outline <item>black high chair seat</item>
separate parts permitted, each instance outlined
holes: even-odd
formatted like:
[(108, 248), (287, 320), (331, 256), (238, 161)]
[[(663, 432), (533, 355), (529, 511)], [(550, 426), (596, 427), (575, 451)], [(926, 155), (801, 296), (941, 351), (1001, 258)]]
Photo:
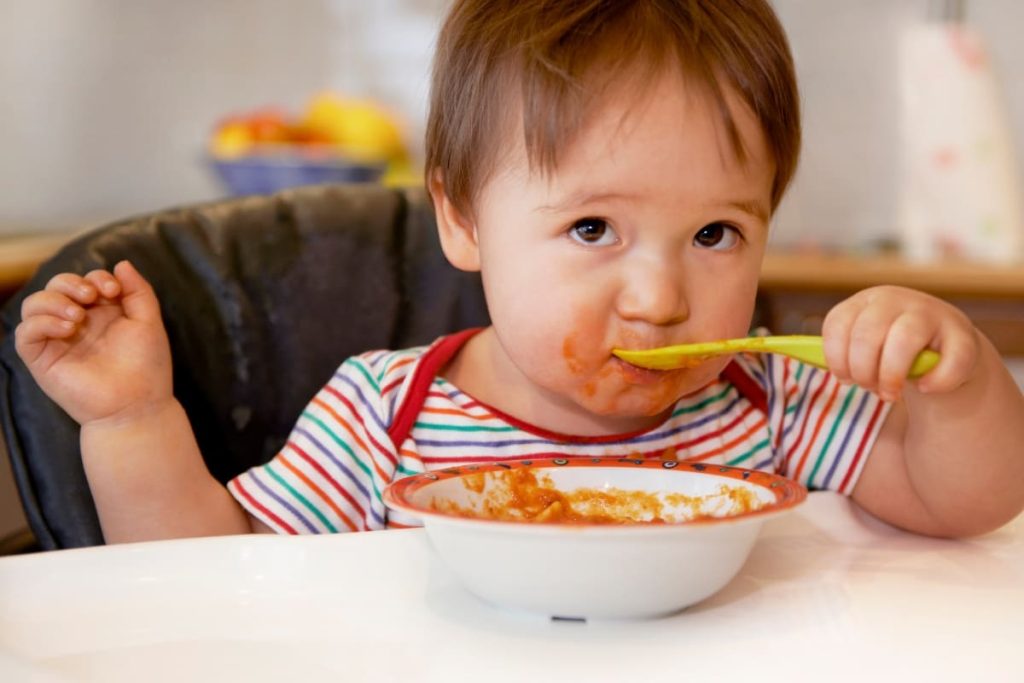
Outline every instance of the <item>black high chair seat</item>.
[(431, 206), (422, 190), (396, 190), (374, 185), (329, 185), (183, 207), (116, 222), (78, 237), (43, 265), (27, 286), (7, 303), (0, 316), (5, 335), (0, 351), (0, 420), (26, 516), (41, 548), (50, 549), (96, 545), (104, 542), (81, 462), (77, 425), (40, 391), (14, 350), (13, 329), (19, 324), (21, 301), (61, 271), (84, 273), (129, 259), (152, 284), (159, 298), (174, 360), (174, 390), (188, 414), (209, 471), (222, 482), (275, 456), (304, 406), (346, 357), (371, 349), (416, 346), (456, 330), (488, 323), (479, 275), (460, 272), (448, 264), (440, 250)]

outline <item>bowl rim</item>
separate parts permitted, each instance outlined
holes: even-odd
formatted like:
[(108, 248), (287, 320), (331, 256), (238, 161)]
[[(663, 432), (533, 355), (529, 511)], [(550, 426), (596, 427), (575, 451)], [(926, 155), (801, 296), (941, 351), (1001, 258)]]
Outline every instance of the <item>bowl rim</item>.
[[(805, 501), (808, 491), (802, 484), (778, 474), (726, 465), (681, 461), (665, 461), (641, 458), (576, 456), (553, 458), (532, 458), (453, 466), (412, 475), (395, 480), (385, 487), (382, 498), (387, 507), (421, 518), (425, 523), (427, 519), (478, 526), (482, 524), (508, 528), (595, 530), (605, 531), (646, 529), (657, 530), (714, 526), (751, 520), (762, 520), (766, 517), (794, 508)], [(567, 467), (577, 468), (652, 469), (714, 476), (737, 480), (767, 489), (775, 496), (775, 500), (753, 511), (722, 517), (704, 517), (692, 520), (654, 524), (639, 522), (618, 524), (554, 523), (539, 523), (469, 517), (438, 511), (415, 504), (409, 499), (412, 494), (437, 482), (490, 472), (524, 469), (541, 470)]]

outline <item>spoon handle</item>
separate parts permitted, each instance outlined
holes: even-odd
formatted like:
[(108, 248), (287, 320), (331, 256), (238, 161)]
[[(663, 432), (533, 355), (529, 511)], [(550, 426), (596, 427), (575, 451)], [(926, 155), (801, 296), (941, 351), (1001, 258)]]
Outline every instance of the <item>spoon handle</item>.
[[(703, 342), (643, 350), (614, 350), (615, 356), (640, 367), (665, 370), (692, 366), (710, 357), (741, 352), (770, 353), (785, 355), (823, 369), (827, 369), (822, 337), (807, 335), (783, 335), (779, 336), (752, 337), (709, 342)], [(926, 349), (917, 355), (908, 373), (908, 377), (914, 379), (921, 377), (935, 367), (941, 358), (936, 351)]]

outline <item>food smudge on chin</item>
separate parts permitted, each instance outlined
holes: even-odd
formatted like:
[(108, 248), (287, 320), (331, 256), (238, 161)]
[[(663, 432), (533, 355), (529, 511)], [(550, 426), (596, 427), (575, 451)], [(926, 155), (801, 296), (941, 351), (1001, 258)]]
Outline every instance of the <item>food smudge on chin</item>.
[(451, 500), (433, 499), (430, 509), (447, 514), (487, 520), (539, 523), (610, 525), (675, 523), (741, 514), (760, 508), (762, 504), (752, 491), (743, 487), (721, 486), (716, 492), (701, 496), (692, 496), (679, 493), (656, 494), (637, 490), (579, 488), (569, 491), (558, 490), (547, 475), (536, 476), (530, 469), (515, 469), (506, 471), (475, 474), (462, 479), (466, 488), (477, 495), (477, 505), (461, 505)]

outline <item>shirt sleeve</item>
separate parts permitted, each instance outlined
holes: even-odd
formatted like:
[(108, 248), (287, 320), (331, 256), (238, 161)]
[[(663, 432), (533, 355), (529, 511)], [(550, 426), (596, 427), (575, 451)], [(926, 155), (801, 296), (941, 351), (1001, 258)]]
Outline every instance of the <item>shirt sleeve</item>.
[(761, 381), (766, 389), (768, 408), (768, 422), (775, 468), (778, 473), (800, 482), (812, 490), (830, 490), (849, 495), (852, 491), (891, 407), (874, 394), (855, 385), (843, 385), (829, 372), (783, 356), (765, 354), (760, 356)]
[(387, 412), (380, 385), (381, 375), (374, 369), (385, 361), (378, 356), (366, 354), (346, 360), (305, 408), (281, 451), (268, 463), (252, 468), (229, 482), (228, 490), (247, 511), (279, 533), (297, 534), (346, 532), (386, 528), (387, 514), (382, 499), (383, 488), (394, 478), (398, 460), (395, 448), (387, 433)]

